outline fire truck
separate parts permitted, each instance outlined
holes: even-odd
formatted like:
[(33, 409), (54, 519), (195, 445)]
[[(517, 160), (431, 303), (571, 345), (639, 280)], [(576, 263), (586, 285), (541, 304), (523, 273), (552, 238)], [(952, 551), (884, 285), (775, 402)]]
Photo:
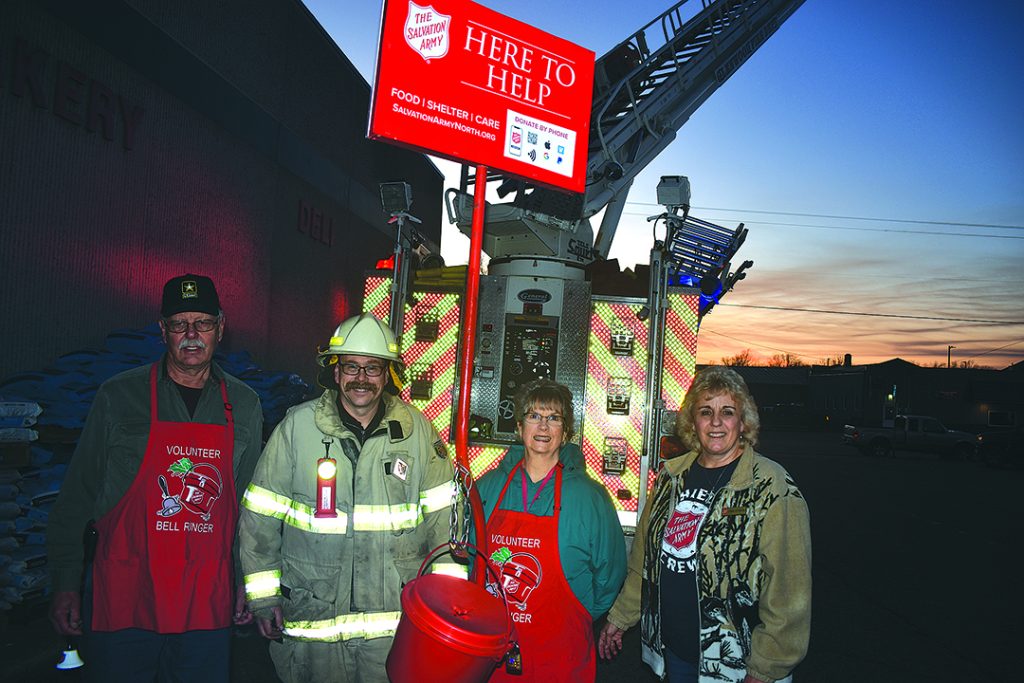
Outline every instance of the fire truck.
[[(754, 53), (801, 4), (803, 0), (681, 0), (596, 60), (585, 194), (568, 194), (488, 171), (486, 181), (502, 201), (485, 205), (483, 249), (490, 259), (486, 275), (480, 277), (475, 347), (472, 351), (468, 456), (473, 477), (495, 466), (516, 436), (512, 398), (520, 386), (537, 378), (552, 378), (573, 391), (577, 442), (584, 454), (589, 474), (608, 489), (627, 533), (634, 526), (657, 467), (662, 436), (672, 431), (675, 413), (693, 379), (700, 318), (744, 276), (750, 260), (733, 269), (731, 261), (747, 235), (742, 224), (731, 230), (689, 215), (689, 181), (683, 176), (663, 176), (656, 192), (664, 212), (647, 220), (664, 223), (664, 240), (654, 240), (644, 290), (618, 291), (603, 268), (632, 181), (673, 139), (692, 113)], [(393, 270), (370, 273), (365, 280), (363, 310), (388, 321), (401, 340), (408, 380), (401, 396), (422, 410), (449, 442), (454, 434), (466, 268), (434, 268), (410, 273), (409, 258), (418, 241), (407, 210), (411, 196), (398, 189), (391, 213), (398, 232)], [(475, 179), (464, 165), (459, 188), (446, 191), (445, 204), (449, 220), (469, 235)], [(595, 237), (590, 219), (603, 211)]]

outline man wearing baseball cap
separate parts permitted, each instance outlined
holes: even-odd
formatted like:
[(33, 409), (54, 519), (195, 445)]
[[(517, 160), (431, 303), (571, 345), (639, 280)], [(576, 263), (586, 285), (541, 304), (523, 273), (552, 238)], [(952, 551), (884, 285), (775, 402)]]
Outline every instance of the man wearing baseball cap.
[[(59, 496), (50, 514), (47, 543), (53, 595), (49, 617), (60, 635), (80, 636), (86, 677), (94, 681), (229, 681), (231, 625), (252, 621), (232, 568), (238, 501), (252, 475), (262, 444), (262, 412), (256, 392), (221, 370), (212, 358), (224, 331), (225, 320), (214, 283), (206, 276), (187, 274), (170, 279), (164, 286), (159, 325), (167, 350), (158, 362), (118, 374), (103, 384), (96, 395)], [(94, 558), (83, 576), (83, 563), (89, 538), (94, 539)]]
[[(327, 388), (321, 397), (292, 408), (270, 437), (242, 503), (239, 526), (240, 552), (246, 591), (262, 635), (271, 640), (270, 655), (284, 683), (388, 683), (385, 663), (399, 619), (401, 586), (414, 579), (429, 550), (448, 543), (453, 470), (439, 433), (419, 410), (384, 390), (395, 383), (402, 361), (396, 339), (386, 324), (368, 313), (342, 321), (318, 356), (321, 383)], [(465, 570), (443, 558), (431, 570), (465, 575)]]

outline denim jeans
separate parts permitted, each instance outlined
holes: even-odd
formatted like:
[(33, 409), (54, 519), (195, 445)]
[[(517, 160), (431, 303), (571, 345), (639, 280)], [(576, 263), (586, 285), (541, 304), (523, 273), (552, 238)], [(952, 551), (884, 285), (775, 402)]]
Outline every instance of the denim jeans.
[[(664, 648), (664, 658), (666, 670), (666, 680), (670, 683), (698, 683), (699, 678), (697, 669), (694, 665), (679, 658), (668, 649)], [(792, 683), (792, 674), (783, 679), (781, 679), (776, 683)]]
[(83, 605), (84, 636), (80, 639), (80, 653), (84, 662), (81, 679), (89, 683), (227, 683), (230, 677), (230, 664), (232, 628), (190, 631), (177, 634), (161, 634), (141, 629), (131, 628), (108, 632), (95, 632), (91, 628), (93, 594), (92, 568), (88, 567), (86, 575)]
[(698, 683), (698, 672), (696, 666), (679, 658), (670, 649), (664, 648), (664, 658), (668, 683)]

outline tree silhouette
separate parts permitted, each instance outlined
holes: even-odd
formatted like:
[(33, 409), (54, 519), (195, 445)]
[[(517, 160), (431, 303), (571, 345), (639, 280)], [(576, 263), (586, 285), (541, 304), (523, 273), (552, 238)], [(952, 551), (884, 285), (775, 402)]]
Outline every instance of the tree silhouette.
[(750, 349), (745, 349), (736, 355), (729, 357), (723, 357), (721, 361), (723, 365), (737, 367), (745, 367), (754, 365), (754, 360), (753, 355)]
[(781, 353), (772, 356), (766, 364), (770, 367), (795, 367), (806, 366), (806, 363), (798, 357), (788, 353)]

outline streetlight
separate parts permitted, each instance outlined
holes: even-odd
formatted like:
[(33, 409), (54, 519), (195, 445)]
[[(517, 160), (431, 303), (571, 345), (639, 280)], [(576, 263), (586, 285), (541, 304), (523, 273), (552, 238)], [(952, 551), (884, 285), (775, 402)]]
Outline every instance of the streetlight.
[(947, 345), (947, 368), (951, 368), (951, 350), (958, 347), (951, 345)]

